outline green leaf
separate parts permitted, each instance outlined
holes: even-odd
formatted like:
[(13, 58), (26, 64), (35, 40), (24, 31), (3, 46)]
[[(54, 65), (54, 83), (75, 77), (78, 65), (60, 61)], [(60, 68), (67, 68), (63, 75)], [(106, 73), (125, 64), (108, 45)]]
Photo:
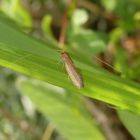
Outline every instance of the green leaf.
[(42, 29), (45, 37), (47, 38), (48, 36), (54, 38), (53, 33), (51, 29), (52, 18), (51, 15), (47, 15), (43, 17), (41, 24)]
[(61, 88), (35, 80), (20, 78), (17, 83), (17, 86), (20, 91), (25, 95), (29, 96), (38, 110), (42, 112), (56, 127), (63, 135), (66, 138), (72, 140), (93, 140), (93, 138), (97, 140), (103, 140), (105, 139), (95, 124), (94, 120), (93, 119), (86, 108), (84, 103), (79, 95), (72, 94), (62, 88)]
[(88, 48), (87, 46), (85, 50), (88, 50), (88, 54), (86, 51), (84, 55), (81, 55), (81, 51), (79, 47), (79, 53), (72, 53), (70, 54), (77, 68), (81, 70), (84, 81), (85, 87), (80, 90), (73, 86), (73, 85), (69, 79), (67, 74), (63, 68), (62, 64), (57, 64), (61, 60), (60, 53), (55, 49), (59, 46), (54, 42), (47, 42), (46, 44), (34, 39), (34, 38), (30, 37), (26, 34), (23, 33), (8, 25), (9, 24), (0, 18), (0, 65), (6, 67), (7, 67), (35, 78), (52, 84), (58, 86), (68, 89), (72, 92), (94, 98), (116, 106), (119, 108), (129, 110), (134, 112), (140, 114), (140, 85), (136, 83), (116, 76), (92, 64), (87, 57), (89, 52)]
[(73, 13), (72, 20), (73, 26), (79, 26), (87, 22), (88, 18), (88, 14), (87, 11), (86, 11), (83, 9), (79, 9), (75, 10), (75, 12)]
[(29, 14), (22, 6), (19, 0), (3, 0), (1, 3), (0, 7), (2, 12), (14, 20), (21, 25), (27, 27), (31, 27), (32, 23), (31, 18)]
[(95, 54), (97, 54), (104, 51), (106, 48), (105, 38), (100, 34), (96, 32), (94, 32), (90, 30), (85, 30), (81, 28), (75, 28), (71, 27), (69, 30), (68, 35), (69, 48), (71, 47), (71, 51), (76, 54), (79, 54), (79, 56), (83, 57), (90, 61), (94, 58)]
[(132, 134), (135, 139), (136, 140), (140, 140), (140, 116), (130, 112), (122, 111), (118, 111), (119, 116), (121, 120), (130, 133)]
[(106, 0), (108, 1), (104, 0), (101, 0), (102, 5), (103, 5), (108, 12), (110, 12), (114, 10), (117, 2), (115, 1), (117, 0)]
[[(139, 28), (138, 23), (135, 19), (135, 15), (137, 11), (138, 12), (140, 8), (140, 4), (136, 1), (138, 0), (127, 0), (121, 1), (123, 0), (117, 0), (116, 3), (115, 10), (114, 8), (114, 13), (120, 18), (117, 22), (118, 26), (123, 29), (123, 30), (128, 32), (132, 32), (137, 29)], [(124, 6), (125, 8), (125, 13), (124, 10)]]
[(127, 62), (127, 57), (126, 50), (125, 49), (120, 47), (121, 48), (117, 48), (116, 52), (114, 65), (115, 69), (119, 71), (125, 75), (127, 78), (127, 73), (129, 68)]

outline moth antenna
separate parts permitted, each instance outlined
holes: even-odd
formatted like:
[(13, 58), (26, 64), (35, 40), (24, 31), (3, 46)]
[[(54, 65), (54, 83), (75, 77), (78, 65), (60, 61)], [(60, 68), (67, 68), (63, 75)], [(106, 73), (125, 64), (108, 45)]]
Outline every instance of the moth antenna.
[(100, 63), (101, 62), (109, 67), (115, 71), (115, 72), (120, 73), (122, 73), (117, 70), (111, 65), (105, 61), (102, 60), (96, 56), (94, 56), (96, 60), (97, 59)]
[(33, 54), (28, 54), (24, 56), (23, 56), (16, 60), (11, 63), (15, 63), (19, 61), (23, 60), (28, 57), (32, 55)]

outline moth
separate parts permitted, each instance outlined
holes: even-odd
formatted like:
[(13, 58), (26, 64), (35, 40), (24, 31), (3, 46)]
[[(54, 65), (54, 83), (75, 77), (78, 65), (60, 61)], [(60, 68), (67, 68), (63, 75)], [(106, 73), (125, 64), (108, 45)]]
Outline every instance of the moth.
[(67, 70), (68, 75), (75, 86), (80, 89), (81, 88), (85, 87), (84, 86), (83, 80), (81, 76), (78, 72), (70, 56), (67, 52), (62, 52), (61, 55), (61, 57), (65, 66), (66, 72)]

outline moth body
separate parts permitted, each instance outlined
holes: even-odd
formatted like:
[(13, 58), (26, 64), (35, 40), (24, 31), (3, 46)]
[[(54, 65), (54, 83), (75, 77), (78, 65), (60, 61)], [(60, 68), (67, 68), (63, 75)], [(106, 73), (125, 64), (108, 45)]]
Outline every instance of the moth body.
[(74, 65), (74, 64), (71, 58), (67, 52), (62, 52), (61, 55), (61, 57), (65, 66), (65, 68), (71, 80), (76, 87), (80, 88), (84, 87), (83, 80), (81, 76), (78, 72), (75, 66)]

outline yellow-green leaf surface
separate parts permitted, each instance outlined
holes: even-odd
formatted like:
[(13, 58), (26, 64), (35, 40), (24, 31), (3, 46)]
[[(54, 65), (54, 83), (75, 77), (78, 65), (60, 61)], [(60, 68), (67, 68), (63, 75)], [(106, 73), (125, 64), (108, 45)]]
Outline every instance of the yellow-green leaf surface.
[(131, 112), (122, 111), (118, 111), (118, 114), (121, 120), (124, 125), (132, 135), (135, 139), (136, 140), (140, 140), (140, 116)]
[(71, 53), (72, 58), (78, 68), (81, 72), (83, 76), (85, 87), (80, 90), (73, 86), (73, 85), (69, 79), (67, 74), (65, 71), (62, 63), (59, 63), (61, 59), (60, 56), (60, 51), (57, 51), (57, 44), (52, 42), (43, 43), (15, 29), (2, 19), (0, 19), (0, 65), (6, 67), (7, 67), (35, 78), (52, 84), (58, 86), (68, 89), (72, 92), (84, 95), (93, 98), (98, 99), (116, 106), (122, 109), (126, 109), (140, 114), (140, 85), (136, 83), (132, 82), (127, 79), (123, 79), (105, 71), (97, 67), (90, 62), (87, 58), (80, 55), (83, 54), (84, 50), (80, 50), (81, 53)]
[(20, 78), (17, 82), (17, 87), (22, 94), (28, 96), (33, 102), (37, 109), (43, 113), (51, 122), (64, 137), (69, 140), (105, 140), (104, 136), (102, 134), (99, 129), (95, 124), (96, 124), (93, 119), (90, 115), (84, 104), (84, 103), (80, 97), (81, 96), (75, 95), (77, 94), (72, 94), (62, 88), (50, 85), (43, 82), (38, 81), (25, 78)]

